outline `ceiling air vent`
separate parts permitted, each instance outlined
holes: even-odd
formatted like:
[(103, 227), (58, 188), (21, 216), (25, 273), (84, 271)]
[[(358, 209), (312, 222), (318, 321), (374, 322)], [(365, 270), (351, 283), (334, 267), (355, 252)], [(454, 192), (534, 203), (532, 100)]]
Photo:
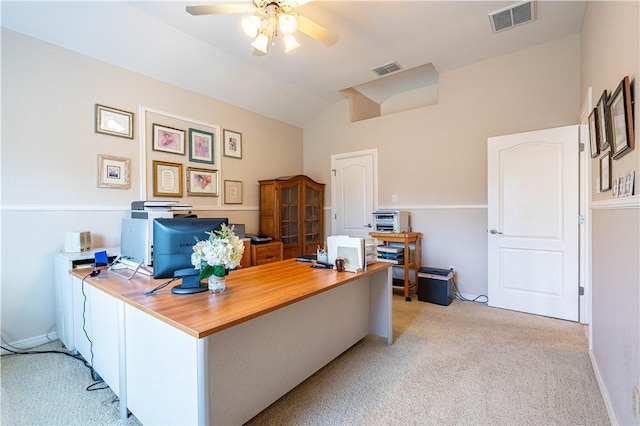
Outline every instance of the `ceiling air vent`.
[(535, 20), (535, 2), (532, 0), (521, 2), (500, 10), (490, 13), (489, 17), (493, 33), (494, 32), (499, 32)]
[(372, 71), (379, 76), (382, 76), (399, 70), (403, 68), (396, 62), (393, 62), (388, 64), (377, 67), (371, 70)]

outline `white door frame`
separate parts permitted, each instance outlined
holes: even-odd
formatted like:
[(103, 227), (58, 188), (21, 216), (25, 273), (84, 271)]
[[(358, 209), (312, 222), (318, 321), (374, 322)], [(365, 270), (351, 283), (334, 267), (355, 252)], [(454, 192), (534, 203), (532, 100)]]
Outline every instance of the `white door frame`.
[[(580, 203), (579, 210), (582, 217), (582, 224), (579, 229), (580, 243), (579, 241), (580, 280), (579, 278), (580, 285), (584, 290), (584, 295), (579, 298), (579, 322), (583, 324), (590, 324), (592, 308), (591, 273), (592, 227), (590, 201), (592, 196), (591, 179), (591, 160), (589, 134), (588, 123), (588, 118), (593, 109), (592, 94), (592, 87), (588, 87), (586, 95), (581, 110), (579, 118), (580, 130), (580, 142), (583, 148), (580, 154), (580, 172), (579, 179), (580, 191), (579, 195), (580, 199)], [(589, 348), (591, 351), (591, 327), (589, 327)]]

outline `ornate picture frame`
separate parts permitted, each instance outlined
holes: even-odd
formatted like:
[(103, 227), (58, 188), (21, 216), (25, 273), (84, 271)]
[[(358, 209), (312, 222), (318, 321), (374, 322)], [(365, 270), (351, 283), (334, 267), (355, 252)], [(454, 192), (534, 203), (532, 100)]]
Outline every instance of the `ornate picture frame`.
[(115, 136), (126, 138), (133, 139), (133, 113), (126, 111), (98, 104), (95, 104), (95, 132)]
[(181, 155), (185, 155), (185, 131), (183, 130), (157, 124), (152, 124), (153, 138), (153, 150), (171, 153)]
[(203, 196), (216, 197), (219, 195), (218, 170), (212, 169), (205, 169), (188, 167), (187, 172), (187, 194), (190, 196)]
[(171, 197), (183, 197), (182, 176), (182, 164), (154, 160), (153, 163), (153, 192), (154, 196)]
[(200, 130), (189, 128), (188, 132), (189, 136), (189, 161), (211, 164), (214, 164), (214, 134)]
[(630, 81), (629, 76), (625, 76), (620, 83), (609, 100), (607, 106), (608, 118), (610, 126), (610, 138), (612, 159), (618, 159), (634, 149), (635, 140), (634, 135), (631, 92)]
[(130, 179), (131, 159), (122, 157), (99, 154), (98, 157), (98, 187), (108, 188), (129, 189), (130, 187)]
[(242, 135), (241, 133), (226, 129), (223, 129), (223, 143), (224, 147), (223, 154), (224, 156), (229, 157), (241, 159), (242, 157)]

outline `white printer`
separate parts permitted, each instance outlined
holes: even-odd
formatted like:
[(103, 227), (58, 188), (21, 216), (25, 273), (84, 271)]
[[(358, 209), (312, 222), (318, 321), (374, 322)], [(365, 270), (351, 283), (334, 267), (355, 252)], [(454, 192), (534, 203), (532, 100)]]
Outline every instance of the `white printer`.
[(403, 233), (411, 231), (409, 221), (409, 213), (395, 210), (379, 210), (374, 212), (373, 213), (373, 227), (375, 232)]

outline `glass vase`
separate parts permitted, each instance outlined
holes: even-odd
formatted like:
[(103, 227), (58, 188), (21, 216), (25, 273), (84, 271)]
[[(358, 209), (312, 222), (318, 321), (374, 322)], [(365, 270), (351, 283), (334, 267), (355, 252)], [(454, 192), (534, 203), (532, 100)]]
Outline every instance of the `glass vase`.
[(226, 284), (225, 277), (226, 273), (224, 265), (216, 265), (213, 267), (214, 271), (213, 275), (209, 277), (208, 282), (209, 293), (223, 293), (226, 289)]

